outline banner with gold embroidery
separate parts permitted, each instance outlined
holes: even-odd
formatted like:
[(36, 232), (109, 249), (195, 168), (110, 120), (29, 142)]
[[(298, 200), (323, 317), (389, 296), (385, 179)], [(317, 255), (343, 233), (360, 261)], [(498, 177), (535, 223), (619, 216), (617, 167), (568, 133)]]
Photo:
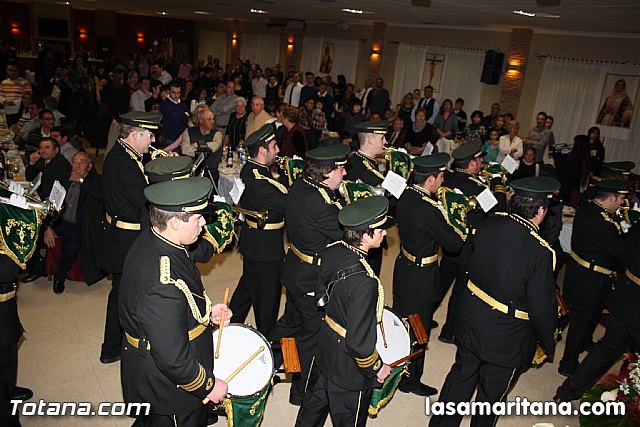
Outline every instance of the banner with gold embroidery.
[(283, 157), (282, 166), (287, 176), (288, 184), (290, 188), (293, 183), (301, 174), (305, 164), (304, 160), (300, 159), (294, 159), (287, 157)]
[(350, 181), (343, 181), (340, 185), (340, 192), (348, 203), (351, 203), (363, 198), (370, 197), (375, 195), (373, 187), (365, 183), (356, 182)]
[(262, 421), (264, 413), (264, 409), (269, 392), (271, 388), (271, 383), (260, 392), (253, 396), (245, 397), (236, 397), (226, 398), (223, 403), (228, 420), (228, 427), (258, 427)]
[(233, 239), (234, 224), (232, 208), (230, 204), (223, 202), (214, 202), (215, 210), (207, 220), (207, 224), (205, 226), (205, 231), (203, 238), (211, 243), (214, 247), (217, 253), (221, 253), (224, 249)]
[(24, 209), (14, 206), (8, 204), (0, 203), (0, 253), (6, 255), (22, 268), (26, 268), (26, 263), (32, 256), (36, 248), (36, 244), (43, 215), (34, 209)]
[(390, 374), (386, 379), (382, 387), (373, 389), (373, 393), (368, 411), (369, 415), (373, 417), (377, 415), (380, 409), (386, 405), (392, 398), (396, 390), (403, 375), (408, 375), (408, 366), (400, 367), (393, 368)]
[(412, 166), (411, 157), (406, 152), (399, 151), (394, 150), (389, 152), (386, 157), (389, 162), (389, 167), (392, 171), (401, 176), (407, 180), (412, 170)]
[(437, 195), (438, 199), (442, 204), (446, 210), (448, 223), (454, 228), (454, 231), (464, 239), (466, 239), (468, 231), (467, 226), (467, 216), (469, 203), (465, 195), (456, 192), (444, 187), (439, 187)]

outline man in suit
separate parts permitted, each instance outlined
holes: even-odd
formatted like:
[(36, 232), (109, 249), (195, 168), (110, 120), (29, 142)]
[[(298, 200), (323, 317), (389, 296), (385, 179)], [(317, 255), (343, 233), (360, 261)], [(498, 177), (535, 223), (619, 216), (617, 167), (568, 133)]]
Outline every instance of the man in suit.
[(397, 118), (393, 120), (392, 129), (387, 133), (385, 138), (390, 146), (397, 148), (403, 148), (404, 146), (405, 134), (404, 123), (401, 118)]
[(427, 85), (424, 89), (425, 96), (418, 101), (415, 105), (411, 112), (411, 118), (414, 123), (416, 111), (420, 108), (424, 108), (426, 111), (426, 120), (428, 124), (433, 125), (435, 118), (439, 111), (440, 105), (438, 101), (433, 96), (433, 86)]
[[(286, 87), (283, 102), (286, 104), (292, 105), (296, 107), (300, 106), (301, 96), (301, 90), (303, 86), (300, 82), (300, 76), (298, 71), (294, 71), (291, 76), (293, 81)], [(301, 101), (304, 102), (304, 99)]]

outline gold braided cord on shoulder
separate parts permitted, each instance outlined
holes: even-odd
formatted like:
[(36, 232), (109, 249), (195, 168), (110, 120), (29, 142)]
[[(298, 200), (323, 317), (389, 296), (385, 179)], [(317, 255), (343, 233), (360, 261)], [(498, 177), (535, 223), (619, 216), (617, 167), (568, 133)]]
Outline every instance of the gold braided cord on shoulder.
[(149, 184), (148, 178), (145, 173), (144, 169), (144, 165), (142, 163), (140, 154), (135, 151), (131, 146), (124, 141), (125, 140), (120, 139), (119, 141), (125, 150), (126, 153), (135, 161), (143, 176), (147, 184)]
[(363, 160), (363, 163), (366, 169), (375, 175), (379, 178), (384, 180), (384, 175), (376, 168), (369, 162), (369, 160), (360, 155), (360, 156)]
[(449, 225), (451, 225), (449, 220), (448, 215), (443, 205), (434, 200), (429, 197), (423, 195), (422, 200), (430, 204), (438, 209), (445, 219)]
[(364, 267), (368, 275), (373, 278), (377, 281), (378, 289), (378, 297), (376, 307), (376, 319), (377, 323), (381, 323), (384, 307), (384, 289), (379, 279), (374, 272), (368, 263), (364, 258), (360, 258), (360, 261)]
[(603, 211), (601, 212), (600, 213), (602, 217), (603, 217), (605, 221), (610, 223), (614, 225), (616, 228), (618, 232), (618, 234), (621, 234), (622, 232), (620, 224), (613, 219), (604, 211)]
[(258, 169), (253, 169), (253, 173), (255, 178), (259, 180), (265, 180), (274, 186), (281, 192), (284, 194), (288, 194), (288, 189), (282, 184), (276, 180), (272, 178), (267, 177), (259, 173)]
[(490, 187), (486, 184), (486, 183), (479, 179), (472, 176), (469, 176), (468, 179), (473, 182), (483, 187), (488, 188)]
[(198, 323), (204, 325), (208, 325), (211, 314), (212, 303), (207, 295), (205, 290), (203, 290), (203, 297), (205, 301), (205, 314), (201, 315), (194, 298), (193, 295), (188, 286), (182, 279), (173, 280), (170, 276), (170, 259), (166, 256), (162, 256), (160, 259), (160, 282), (163, 284), (172, 284), (175, 286), (185, 295), (193, 316)]
[(530, 234), (538, 240), (541, 245), (549, 250), (552, 254), (553, 264), (552, 263), (553, 269), (555, 269), (556, 265), (556, 253), (554, 249), (549, 245), (547, 241), (542, 238), (539, 234), (532, 230), (530, 230)]
[(333, 201), (327, 192), (324, 188), (317, 187), (319, 188), (317, 188), (322, 197), (327, 204), (334, 205), (341, 209), (343, 208), (342, 204), (338, 201)]

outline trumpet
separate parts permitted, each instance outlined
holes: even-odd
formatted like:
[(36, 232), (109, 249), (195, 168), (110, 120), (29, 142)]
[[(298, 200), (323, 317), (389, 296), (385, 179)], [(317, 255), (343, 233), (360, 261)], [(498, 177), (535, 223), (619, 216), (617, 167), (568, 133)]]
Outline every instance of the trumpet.
[[(29, 209), (35, 209), (41, 211), (46, 214), (52, 211), (55, 211), (56, 209), (54, 205), (48, 199), (44, 201), (36, 201), (35, 199), (29, 198), (26, 196), (24, 197), (27, 198), (26, 204)], [(0, 196), (0, 203), (9, 204), (11, 203), (9, 198), (3, 197)]]
[(237, 213), (241, 213), (252, 218), (256, 221), (257, 227), (260, 230), (264, 228), (268, 220), (268, 216), (269, 212), (267, 208), (264, 208), (258, 211), (255, 211), (234, 206), (233, 205), (232, 210)]
[(149, 150), (151, 155), (151, 159), (154, 160), (158, 158), (159, 157), (168, 157), (169, 153), (161, 149), (156, 148), (151, 145), (149, 145)]

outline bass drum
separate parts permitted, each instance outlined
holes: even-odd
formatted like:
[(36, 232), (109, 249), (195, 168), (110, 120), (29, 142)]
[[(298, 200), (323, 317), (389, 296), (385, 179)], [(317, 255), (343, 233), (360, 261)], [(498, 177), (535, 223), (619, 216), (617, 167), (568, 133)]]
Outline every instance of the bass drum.
[[(377, 339), (376, 348), (382, 360), (386, 364), (391, 364), (407, 356), (411, 353), (411, 342), (407, 324), (389, 309), (385, 308), (383, 311), (382, 323), (383, 327), (382, 329), (379, 324), (376, 326), (377, 334)], [(381, 330), (384, 329), (384, 338)]]
[[(244, 362), (252, 356), (262, 345), (266, 348), (228, 383), (228, 393), (236, 397), (246, 397), (254, 395), (264, 389), (270, 382), (275, 372), (273, 352), (268, 342), (260, 332), (244, 324), (228, 324), (223, 330), (218, 359), (214, 359), (214, 367), (213, 372), (216, 378), (224, 380)], [(213, 332), (214, 351), (217, 343), (219, 330)]]

